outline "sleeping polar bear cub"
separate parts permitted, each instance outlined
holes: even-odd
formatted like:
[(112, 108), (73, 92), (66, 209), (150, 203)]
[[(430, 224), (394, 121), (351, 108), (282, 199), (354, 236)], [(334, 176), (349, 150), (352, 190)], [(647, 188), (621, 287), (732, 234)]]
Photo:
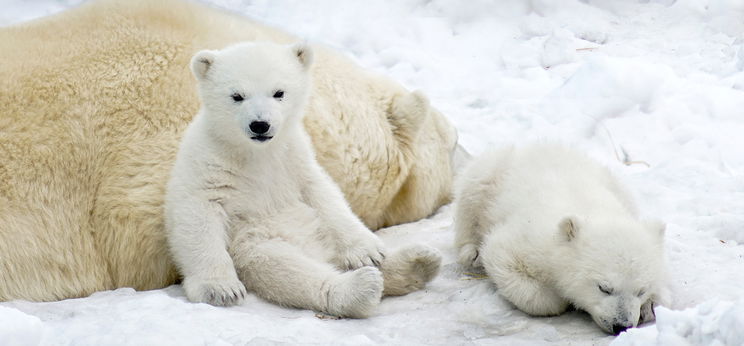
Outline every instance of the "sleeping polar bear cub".
[(659, 221), (641, 221), (630, 197), (608, 170), (583, 155), (559, 146), (540, 144), (519, 149), (511, 148), (487, 153), (472, 162), (458, 180), (456, 190), (455, 240), (461, 264), (484, 268), (502, 296), (524, 312), (540, 316), (561, 314), (570, 304), (589, 313), (602, 329), (615, 334), (646, 321), (654, 320), (653, 305), (668, 303), (662, 245), (665, 226)]
[[(346, 317), (366, 317), (379, 302), (382, 294), (397, 295), (419, 289), (437, 274), (441, 258), (436, 250), (423, 246), (411, 246), (385, 257), (384, 245), (352, 212), (339, 189), (316, 161), (309, 138), (302, 125), (302, 116), (310, 88), (310, 69), (313, 55), (310, 47), (302, 44), (286, 46), (269, 43), (243, 43), (217, 51), (202, 51), (193, 56), (191, 68), (198, 82), (202, 108), (185, 132), (167, 189), (165, 207), (166, 225), (171, 253), (182, 275), (185, 293), (191, 301), (222, 305), (236, 305), (246, 295), (246, 287), (265, 299), (287, 306), (312, 309)], [(413, 92), (408, 97), (418, 99), (424, 97)]]

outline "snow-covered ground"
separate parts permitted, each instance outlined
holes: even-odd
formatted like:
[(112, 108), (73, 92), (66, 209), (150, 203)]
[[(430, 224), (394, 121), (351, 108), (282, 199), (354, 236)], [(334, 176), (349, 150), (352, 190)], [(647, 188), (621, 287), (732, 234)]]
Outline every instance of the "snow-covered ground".
[[(744, 86), (744, 0), (584, 0), (426, 0), (368, 1), (214, 0), (216, 4), (280, 27), (308, 40), (334, 46), (367, 67), (428, 94), (433, 104), (451, 119), (460, 132), (460, 143), (474, 155), (488, 148), (540, 139), (554, 139), (573, 144), (607, 165), (634, 190), (644, 214), (667, 221), (666, 245), (674, 302), (670, 307), (657, 309), (658, 323), (629, 331), (616, 338), (600, 331), (586, 314), (574, 311), (554, 318), (532, 318), (516, 310), (497, 295), (489, 281), (468, 277), (454, 262), (452, 209), (449, 205), (430, 218), (378, 232), (391, 247), (422, 241), (440, 249), (445, 257), (442, 273), (425, 290), (402, 297), (384, 299), (374, 316), (365, 320), (334, 320), (306, 311), (280, 308), (251, 297), (240, 307), (220, 308), (187, 302), (180, 285), (143, 293), (127, 289), (96, 293), (91, 297), (51, 303), (0, 302), (0, 344), (35, 345), (173, 344), (178, 345), (368, 344), (517, 345), (563, 344), (672, 345), (744, 345)], [(0, 26), (50, 14), (78, 4), (79, 0), (0, 0)]]

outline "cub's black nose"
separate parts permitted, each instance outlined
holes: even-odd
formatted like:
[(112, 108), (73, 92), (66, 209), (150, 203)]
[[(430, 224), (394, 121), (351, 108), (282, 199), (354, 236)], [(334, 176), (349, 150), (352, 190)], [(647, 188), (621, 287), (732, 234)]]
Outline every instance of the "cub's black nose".
[(249, 124), (249, 126), (250, 130), (256, 134), (260, 134), (259, 135), (267, 133), (270, 127), (270, 124), (266, 122), (262, 121), (254, 121)]
[(617, 335), (624, 331), (628, 329), (628, 328), (629, 327), (617, 324), (615, 325), (613, 325), (612, 331), (613, 329), (613, 334)]

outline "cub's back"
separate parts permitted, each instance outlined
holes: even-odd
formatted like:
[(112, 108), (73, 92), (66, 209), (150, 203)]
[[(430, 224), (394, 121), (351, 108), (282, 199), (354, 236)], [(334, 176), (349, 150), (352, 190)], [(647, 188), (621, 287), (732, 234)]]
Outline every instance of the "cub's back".
[(487, 152), (468, 167), (458, 186), (459, 191), (465, 191), (469, 185), (471, 189), (481, 189), (489, 195), (482, 197), (494, 222), (503, 222), (509, 218), (530, 222), (544, 220), (552, 224), (555, 220), (573, 214), (588, 213), (598, 207), (634, 209), (630, 198), (609, 170), (582, 153), (559, 144), (540, 143), (519, 147), (513, 147)]

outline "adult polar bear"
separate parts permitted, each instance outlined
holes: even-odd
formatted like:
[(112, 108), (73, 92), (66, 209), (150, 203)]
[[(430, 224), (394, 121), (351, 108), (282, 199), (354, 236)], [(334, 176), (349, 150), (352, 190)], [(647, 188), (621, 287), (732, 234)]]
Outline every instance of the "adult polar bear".
[[(87, 295), (95, 291), (123, 287), (151, 289), (174, 283), (178, 276), (166, 252), (162, 207), (165, 184), (183, 131), (199, 107), (194, 83), (188, 67), (191, 56), (199, 50), (221, 48), (237, 41), (272, 41), (285, 44), (298, 40), (288, 34), (227, 13), (184, 1), (96, 1), (64, 13), (14, 27), (0, 29), (0, 177), (0, 300), (19, 299), (46, 301)], [(395, 102), (409, 92), (391, 80), (368, 74), (337, 53), (318, 47), (313, 71), (314, 89), (308, 104), (305, 126), (312, 138), (319, 162), (339, 185), (354, 211), (372, 229), (425, 217), (449, 199), (451, 187), (450, 156), (456, 141), (455, 131), (442, 115), (424, 105)], [(409, 112), (430, 112), (414, 139), (397, 134), (398, 123)]]

